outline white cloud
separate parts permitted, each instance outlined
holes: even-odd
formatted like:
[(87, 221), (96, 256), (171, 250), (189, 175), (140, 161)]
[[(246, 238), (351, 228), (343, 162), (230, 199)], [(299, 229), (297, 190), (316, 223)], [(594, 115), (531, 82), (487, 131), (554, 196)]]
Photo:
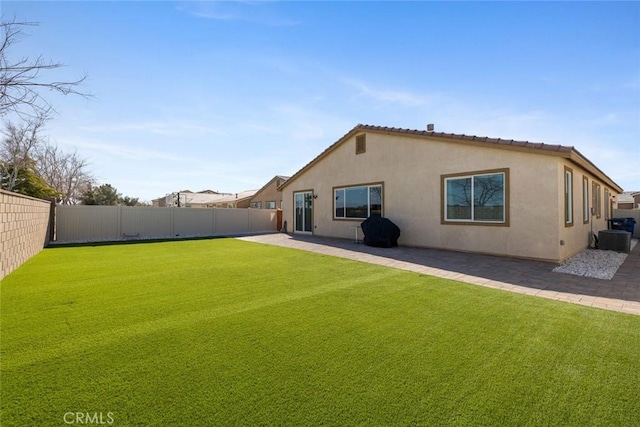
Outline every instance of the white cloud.
[(161, 160), (165, 160), (175, 162), (187, 162), (191, 160), (187, 157), (178, 154), (174, 152), (166, 151), (153, 150), (129, 144), (121, 144), (92, 139), (63, 138), (63, 145), (82, 148), (101, 154), (105, 154), (124, 159), (129, 159), (138, 161)]
[(220, 130), (212, 127), (186, 121), (176, 120), (171, 121), (152, 121), (132, 123), (114, 123), (102, 125), (95, 125), (79, 126), (78, 130), (93, 132), (139, 132), (170, 136), (179, 136), (193, 133), (221, 135), (226, 135), (226, 132)]
[[(291, 102), (282, 102), (271, 107), (273, 117), (277, 122), (276, 124), (289, 139), (293, 141), (326, 140), (337, 131), (344, 133), (356, 124), (349, 121), (346, 117), (333, 114), (322, 109), (309, 107)], [(327, 145), (334, 141), (326, 141)]]
[(409, 92), (400, 90), (386, 89), (377, 88), (360, 80), (349, 78), (342, 78), (342, 82), (356, 90), (358, 97), (368, 98), (385, 103), (398, 104), (407, 107), (414, 107), (422, 105), (426, 103), (428, 99), (424, 96)]
[(200, 18), (227, 21), (240, 21), (263, 25), (278, 27), (283, 26), (296, 26), (301, 22), (282, 15), (271, 6), (277, 2), (261, 1), (208, 1), (206, 2), (188, 2), (179, 4), (176, 8), (179, 12), (185, 13)]

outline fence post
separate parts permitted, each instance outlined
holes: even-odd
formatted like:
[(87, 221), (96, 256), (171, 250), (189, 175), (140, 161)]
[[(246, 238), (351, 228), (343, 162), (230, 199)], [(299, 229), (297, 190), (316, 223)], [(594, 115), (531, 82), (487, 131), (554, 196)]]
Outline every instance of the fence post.
[(278, 208), (276, 212), (276, 231), (278, 231), (278, 232), (282, 230), (282, 221), (283, 213), (281, 208)]

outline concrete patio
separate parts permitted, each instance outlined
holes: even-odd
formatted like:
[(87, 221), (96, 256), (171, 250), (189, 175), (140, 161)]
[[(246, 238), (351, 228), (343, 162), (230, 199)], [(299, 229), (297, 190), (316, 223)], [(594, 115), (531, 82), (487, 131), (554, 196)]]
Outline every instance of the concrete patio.
[(433, 249), (408, 247), (386, 248), (377, 248), (355, 243), (351, 240), (279, 233), (241, 237), (242, 240), (298, 249), (392, 267), (492, 288), (637, 315), (640, 315), (640, 244), (630, 253), (612, 280), (605, 280), (552, 272), (555, 264), (543, 262), (477, 254), (464, 253)]

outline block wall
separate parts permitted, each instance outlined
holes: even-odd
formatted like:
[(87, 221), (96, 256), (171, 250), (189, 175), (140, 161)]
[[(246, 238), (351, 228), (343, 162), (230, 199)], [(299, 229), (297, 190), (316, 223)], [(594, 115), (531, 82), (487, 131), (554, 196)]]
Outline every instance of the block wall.
[(47, 241), (50, 210), (50, 202), (1, 190), (0, 191), (0, 280), (16, 269), (30, 258), (40, 252), (44, 247)]

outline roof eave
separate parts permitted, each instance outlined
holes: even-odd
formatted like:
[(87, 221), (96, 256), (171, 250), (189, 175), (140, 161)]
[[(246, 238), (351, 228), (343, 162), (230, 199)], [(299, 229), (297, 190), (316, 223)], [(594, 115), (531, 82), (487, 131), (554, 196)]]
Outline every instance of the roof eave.
[(303, 167), (277, 188), (279, 192), (336, 149), (344, 142), (359, 132), (372, 132), (393, 135), (401, 135), (409, 137), (429, 139), (446, 139), (467, 145), (482, 146), (489, 148), (498, 148), (547, 155), (563, 157), (581, 166), (602, 180), (619, 193), (624, 190), (601, 170), (579, 152), (575, 147), (523, 141), (508, 140), (499, 138), (479, 137), (470, 135), (414, 130), (384, 127), (358, 124)]

